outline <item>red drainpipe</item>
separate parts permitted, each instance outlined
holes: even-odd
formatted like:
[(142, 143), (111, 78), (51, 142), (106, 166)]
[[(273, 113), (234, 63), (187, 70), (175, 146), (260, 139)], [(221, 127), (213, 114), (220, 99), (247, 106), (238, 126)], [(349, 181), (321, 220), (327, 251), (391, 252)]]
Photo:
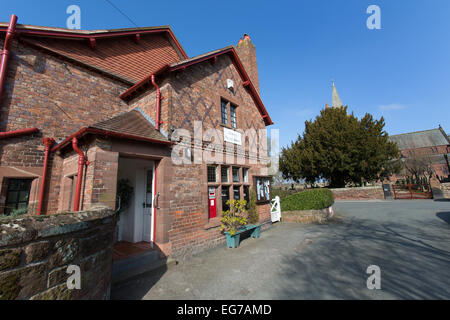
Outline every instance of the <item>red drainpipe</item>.
[(44, 137), (43, 142), (45, 146), (44, 153), (44, 161), (42, 174), (41, 179), (41, 184), (39, 196), (39, 200), (37, 212), (37, 215), (41, 215), (42, 213), (43, 202), (46, 182), (46, 178), (48, 165), (48, 160), (51, 146), (54, 144), (55, 140), (51, 138), (45, 138)]
[[(11, 17), (4, 41), (3, 49), (2, 54), (0, 65), (0, 104), (1, 102), (2, 94), (4, 85), (7, 66), (8, 59), (10, 52), (11, 43), (14, 36), (17, 22), (17, 16), (13, 14)], [(18, 136), (19, 135), (30, 134), (38, 131), (38, 128), (32, 128), (28, 129), (6, 132), (0, 132), (0, 139)]]
[(11, 17), (4, 42), (4, 43), (1, 62), (0, 67), (0, 98), (2, 95), (3, 87), (5, 75), (6, 73), (6, 69), (8, 58), (10, 51), (11, 42), (14, 35), (17, 22), (17, 18), (18, 17), (13, 14)]
[(75, 212), (79, 211), (80, 201), (81, 195), (81, 191), (83, 180), (83, 170), (85, 165), (89, 164), (85, 157), (84, 153), (79, 149), (78, 144), (78, 139), (74, 137), (72, 140), (72, 146), (74, 151), (78, 153), (79, 157), (78, 164), (77, 181), (75, 197), (73, 211)]
[(155, 76), (153, 73), (151, 76), (151, 81), (156, 90), (156, 123), (155, 128), (158, 132), (160, 129), (160, 123), (161, 125), (160, 118), (160, 112), (161, 94), (160, 89), (155, 80)]
[(158, 203), (153, 203), (154, 210), (153, 215), (153, 237), (152, 242), (155, 243), (156, 237), (156, 223), (157, 205), (159, 206), (159, 202), (159, 197), (157, 193), (157, 166), (155, 162), (154, 164), (155, 168), (154, 173), (155, 177), (154, 178), (155, 182), (154, 191), (155, 197), (154, 201), (157, 200), (158, 202)]

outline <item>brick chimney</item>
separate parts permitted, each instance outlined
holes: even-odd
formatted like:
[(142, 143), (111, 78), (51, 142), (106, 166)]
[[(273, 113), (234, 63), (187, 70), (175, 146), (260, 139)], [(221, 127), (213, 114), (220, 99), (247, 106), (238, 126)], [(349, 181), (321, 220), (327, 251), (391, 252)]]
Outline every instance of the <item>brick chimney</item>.
[(236, 51), (246, 70), (246, 71), (250, 78), (258, 93), (260, 93), (259, 84), (257, 62), (256, 53), (256, 49), (250, 38), (246, 33), (244, 36), (239, 42), (237, 46), (235, 46)]

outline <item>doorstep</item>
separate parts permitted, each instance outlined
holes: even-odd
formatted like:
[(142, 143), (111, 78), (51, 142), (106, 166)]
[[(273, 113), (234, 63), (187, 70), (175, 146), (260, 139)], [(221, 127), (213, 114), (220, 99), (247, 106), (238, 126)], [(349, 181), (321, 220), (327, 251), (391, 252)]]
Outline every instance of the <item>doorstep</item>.
[(134, 252), (133, 254), (126, 257), (118, 257), (116, 252), (116, 259), (114, 259), (112, 269), (112, 285), (116, 285), (135, 277), (154, 271), (164, 266), (169, 267), (177, 263), (175, 259), (168, 257), (160, 258), (160, 251), (157, 249), (150, 249), (139, 252)]

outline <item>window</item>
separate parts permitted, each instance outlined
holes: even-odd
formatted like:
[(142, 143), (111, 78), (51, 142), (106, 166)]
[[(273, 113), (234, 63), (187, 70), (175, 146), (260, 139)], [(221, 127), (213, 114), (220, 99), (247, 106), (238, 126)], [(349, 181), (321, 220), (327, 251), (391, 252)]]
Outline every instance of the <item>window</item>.
[(243, 195), (244, 199), (247, 203), (246, 208), (247, 206), (247, 210), (249, 207), (250, 197), (249, 190), (249, 186), (243, 186)]
[(10, 215), (13, 210), (20, 209), (24, 209), (28, 207), (28, 204), (31, 186), (32, 180), (28, 179), (9, 179), (6, 199), (5, 210), (5, 215)]
[(236, 129), (237, 127), (236, 113), (236, 109), (237, 107), (233, 105), (230, 106), (230, 110), (231, 124), (232, 128)]
[(234, 167), (232, 168), (233, 182), (240, 182), (239, 172), (239, 168), (238, 167)]
[[(245, 199), (249, 203), (249, 194), (250, 186), (247, 184), (243, 186), (243, 181), (248, 181), (249, 179), (248, 173), (249, 169), (238, 166), (224, 165), (207, 165), (208, 190), (208, 201), (209, 219), (220, 217), (223, 211), (229, 210), (230, 206), (226, 202), (230, 200), (238, 200)], [(212, 207), (216, 204), (217, 206), (217, 214), (215, 209)], [(215, 203), (211, 202), (212, 199), (216, 199)], [(214, 194), (214, 190), (218, 192)]]
[(240, 200), (240, 188), (239, 186), (235, 186), (234, 188), (233, 186), (233, 199), (236, 200)]
[(229, 121), (228, 117), (228, 113), (230, 113), (230, 124), (232, 128), (236, 129), (237, 127), (237, 116), (236, 109), (237, 111), (237, 106), (224, 99), (221, 99), (221, 123), (226, 126), (228, 126)]
[(209, 183), (213, 183), (217, 182), (216, 166), (208, 166), (207, 169), (207, 178)]
[(248, 170), (250, 169), (246, 168), (244, 168), (242, 169), (243, 177), (243, 181), (244, 183), (248, 183), (249, 182), (248, 177)]
[(227, 125), (228, 123), (228, 103), (227, 101), (222, 99), (221, 102), (221, 114), (222, 124)]
[(229, 167), (223, 166), (221, 168), (221, 182), (224, 183), (228, 183), (229, 181), (229, 177), (228, 179), (229, 173)]
[(225, 186), (223, 186), (222, 189), (222, 195), (221, 193), (222, 199), (222, 211), (226, 211), (230, 209), (229, 205), (227, 203), (228, 200), (230, 200), (229, 188)]

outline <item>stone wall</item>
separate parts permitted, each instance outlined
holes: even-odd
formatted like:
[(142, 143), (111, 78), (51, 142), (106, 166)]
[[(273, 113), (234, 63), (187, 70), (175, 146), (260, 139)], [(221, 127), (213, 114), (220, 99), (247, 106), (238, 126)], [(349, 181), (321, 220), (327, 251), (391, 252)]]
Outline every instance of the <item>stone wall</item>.
[(442, 192), (443, 198), (448, 199), (450, 199), (450, 183), (441, 183), (441, 185), (440, 187)]
[(366, 187), (344, 188), (330, 189), (333, 193), (335, 200), (384, 200), (384, 195), (383, 191), (382, 186), (376, 186), (372, 187)]
[[(0, 300), (25, 299), (37, 300), (58, 299), (72, 300), (79, 299), (108, 299), (111, 279), (113, 235), (117, 221), (115, 213), (111, 210), (103, 208), (99, 208), (88, 212), (71, 213), (49, 216), (28, 216), (21, 218), (0, 220)], [(68, 290), (66, 282), (69, 276), (66, 272), (69, 265), (75, 265), (80, 267), (81, 275), (81, 289)]]
[(314, 223), (323, 223), (334, 216), (334, 208), (330, 207), (325, 209), (319, 210), (308, 210), (290, 211), (282, 212), (282, 221), (289, 223), (301, 223), (305, 224)]

